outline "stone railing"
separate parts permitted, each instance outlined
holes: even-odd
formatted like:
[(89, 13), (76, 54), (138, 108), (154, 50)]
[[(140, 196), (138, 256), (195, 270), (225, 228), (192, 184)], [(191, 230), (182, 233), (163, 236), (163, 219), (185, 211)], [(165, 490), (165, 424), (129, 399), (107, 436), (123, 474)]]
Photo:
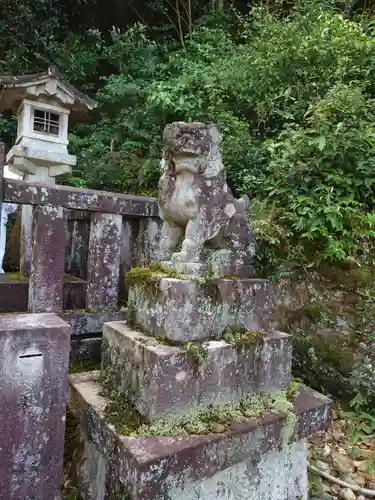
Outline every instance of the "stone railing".
[(55, 312), (72, 326), (72, 359), (96, 359), (100, 353), (100, 340), (103, 322), (124, 319), (127, 294), (124, 279), (125, 272), (133, 266), (146, 264), (153, 258), (159, 236), (160, 223), (156, 199), (96, 191), (56, 185), (47, 185), (4, 179), (1, 194), (4, 203), (24, 204), (33, 206), (32, 243), (30, 254), (30, 276), (24, 276), (19, 273), (7, 273), (0, 276), (0, 312), (33, 312)]

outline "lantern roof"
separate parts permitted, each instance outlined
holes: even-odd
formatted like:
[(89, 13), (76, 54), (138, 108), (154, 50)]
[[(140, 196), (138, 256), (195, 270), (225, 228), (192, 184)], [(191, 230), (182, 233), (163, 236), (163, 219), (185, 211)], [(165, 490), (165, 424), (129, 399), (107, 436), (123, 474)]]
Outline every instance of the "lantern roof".
[(97, 107), (98, 103), (86, 95), (64, 80), (60, 75), (57, 66), (50, 66), (47, 71), (38, 73), (19, 76), (0, 76), (0, 110), (17, 110), (25, 98), (33, 101), (56, 104), (69, 109), (71, 113), (80, 115)]

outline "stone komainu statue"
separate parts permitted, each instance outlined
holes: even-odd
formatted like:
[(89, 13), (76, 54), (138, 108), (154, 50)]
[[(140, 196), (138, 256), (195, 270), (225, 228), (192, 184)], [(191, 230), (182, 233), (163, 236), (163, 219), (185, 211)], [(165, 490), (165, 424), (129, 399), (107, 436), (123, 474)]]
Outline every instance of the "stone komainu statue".
[[(160, 259), (173, 264), (184, 263), (185, 268), (202, 262), (202, 251), (205, 246), (215, 249), (217, 254), (225, 255), (225, 272), (245, 276), (252, 275), (251, 259), (255, 252), (255, 239), (245, 213), (251, 203), (247, 196), (240, 199), (234, 198), (226, 182), (226, 175), (220, 152), (221, 136), (216, 126), (199, 123), (188, 123), (176, 122), (167, 126), (164, 131), (165, 147), (161, 164), (162, 174), (159, 183), (159, 203), (160, 213), (163, 223), (160, 245)], [(180, 252), (175, 251), (182, 240)]]

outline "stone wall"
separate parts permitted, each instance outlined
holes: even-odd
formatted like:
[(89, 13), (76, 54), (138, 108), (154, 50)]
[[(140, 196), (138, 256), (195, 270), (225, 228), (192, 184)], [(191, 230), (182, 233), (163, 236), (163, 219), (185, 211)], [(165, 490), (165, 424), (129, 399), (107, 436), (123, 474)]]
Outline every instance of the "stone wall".
[(294, 278), (281, 280), (277, 287), (277, 301), (274, 320), (280, 330), (293, 334), (294, 346), (293, 373), (295, 377), (300, 377), (307, 383), (336, 397), (350, 398), (358, 391), (371, 399), (375, 398), (375, 383), (374, 379), (375, 359), (375, 270), (369, 267), (350, 270), (331, 268), (323, 269), (319, 274), (315, 272)]

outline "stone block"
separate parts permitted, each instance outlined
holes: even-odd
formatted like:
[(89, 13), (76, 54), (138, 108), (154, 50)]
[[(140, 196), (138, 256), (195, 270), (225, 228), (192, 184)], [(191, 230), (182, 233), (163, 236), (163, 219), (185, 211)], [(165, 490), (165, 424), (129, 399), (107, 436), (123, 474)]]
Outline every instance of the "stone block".
[(101, 334), (103, 330), (103, 323), (110, 322), (122, 321), (126, 319), (126, 311), (121, 311), (106, 313), (90, 313), (83, 311), (64, 311), (64, 312), (57, 314), (72, 327), (72, 335), (84, 338), (94, 334)]
[(1, 391), (0, 402), (0, 445), (1, 455), (0, 478), (0, 498), (6, 500), (36, 499), (41, 500), (60, 500), (60, 491), (63, 460), (65, 421), (68, 385), (68, 369), (70, 345), (70, 327), (55, 314), (24, 314), (20, 315), (0, 315), (0, 350), (2, 354), (0, 364), (0, 383)]
[(180, 279), (163, 277), (158, 280), (145, 280), (133, 283), (129, 288), (128, 309), (133, 322), (143, 331), (155, 336), (164, 337), (171, 341), (182, 342), (210, 339), (221, 339), (224, 332), (229, 329), (245, 329), (251, 331), (268, 331), (273, 288), (270, 280), (258, 279), (219, 279), (215, 280), (189, 279)]
[(105, 323), (103, 330), (102, 372), (111, 377), (118, 388), (128, 394), (140, 413), (150, 420), (175, 417), (198, 407), (206, 407), (211, 404), (225, 404), (234, 402), (247, 394), (270, 392), (287, 389), (291, 379), (292, 343), (291, 336), (278, 332), (267, 335), (250, 346), (239, 348), (222, 341), (210, 341), (203, 349), (204, 358), (200, 362), (192, 355), (182, 348), (163, 345), (157, 341), (127, 327), (125, 322)]
[(302, 386), (294, 403), (294, 409), (297, 419), (290, 440), (285, 440), (284, 431), (285, 415), (266, 412), (260, 419), (251, 419), (245, 422), (234, 424), (222, 434), (141, 437), (120, 435), (106, 418), (104, 410), (109, 401), (100, 395), (100, 387), (95, 376), (91, 373), (71, 376), (70, 408), (80, 421), (82, 458), (75, 463), (75, 473), (85, 500), (101, 500), (118, 496), (135, 500), (240, 500), (307, 500), (307, 453), (305, 439), (312, 434), (329, 426), (331, 417), (331, 404), (330, 399)]

